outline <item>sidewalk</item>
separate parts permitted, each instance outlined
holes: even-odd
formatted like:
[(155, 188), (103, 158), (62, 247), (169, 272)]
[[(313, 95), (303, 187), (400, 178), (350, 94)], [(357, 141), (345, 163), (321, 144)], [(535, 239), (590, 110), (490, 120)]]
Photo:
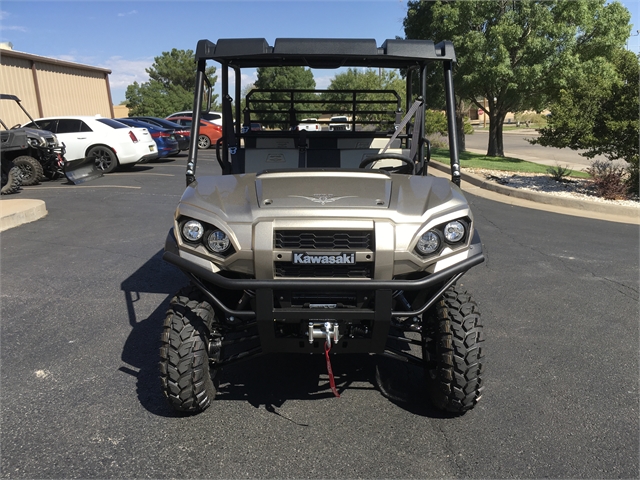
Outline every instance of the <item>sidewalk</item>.
[(31, 199), (3, 199), (0, 200), (0, 232), (16, 227), (23, 224), (35, 221), (46, 216), (48, 212), (44, 201)]

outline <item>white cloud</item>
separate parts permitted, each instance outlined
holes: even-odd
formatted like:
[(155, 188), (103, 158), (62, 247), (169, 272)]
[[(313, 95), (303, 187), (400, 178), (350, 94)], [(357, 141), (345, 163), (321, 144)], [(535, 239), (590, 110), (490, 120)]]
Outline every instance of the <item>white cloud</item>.
[(59, 56), (52, 57), (50, 58), (55, 58), (59, 60), (76, 63), (84, 63), (77, 60), (77, 57), (73, 55), (57, 55)]
[(137, 10), (133, 10), (126, 13), (118, 13), (118, 17), (123, 17), (137, 14), (138, 13)]
[(126, 88), (135, 82), (144, 83), (148, 81), (149, 77), (145, 70), (153, 65), (153, 57), (144, 58), (133, 60), (126, 59), (120, 56), (113, 56), (96, 66), (109, 69), (113, 72), (109, 76), (109, 82), (111, 89), (113, 103), (118, 104), (125, 100), (125, 96)]
[[(2, 31), (16, 31), (18, 32), (27, 33), (28, 31), (27, 27), (22, 26), (10, 25), (2, 25), (1, 28)], [(2, 21), (6, 19), (11, 15), (10, 13), (6, 11), (0, 10), (0, 21)]]
[(148, 81), (149, 77), (145, 70), (153, 65), (153, 58), (146, 58), (135, 60), (129, 60), (119, 56), (112, 56), (98, 67), (110, 69), (112, 72), (109, 77), (109, 81), (112, 88), (125, 88), (134, 82), (143, 83)]
[(29, 30), (25, 27), (21, 26), (9, 26), (3, 25), (2, 28), (3, 31), (19, 31), (17, 32), (27, 33), (28, 31)]

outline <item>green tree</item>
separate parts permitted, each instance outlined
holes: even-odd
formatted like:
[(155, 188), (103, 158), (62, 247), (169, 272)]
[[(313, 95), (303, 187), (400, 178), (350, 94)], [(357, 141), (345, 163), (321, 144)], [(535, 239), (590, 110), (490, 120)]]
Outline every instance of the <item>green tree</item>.
[[(618, 1), (606, 4), (607, 0), (495, 0), (435, 1), (409, 0), (407, 16), (404, 21), (405, 37), (439, 40), (448, 39), (454, 43), (458, 61), (454, 71), (457, 95), (486, 112), (491, 122), (487, 155), (503, 156), (502, 126), (507, 113), (528, 110), (541, 110), (553, 99), (576, 71), (601, 68), (611, 50), (622, 46), (630, 34), (629, 13)], [(487, 106), (483, 106), (482, 98), (487, 98)], [(462, 109), (458, 108), (459, 117)]]
[(566, 87), (561, 89), (557, 100), (550, 106), (551, 114), (546, 127), (540, 130), (540, 136), (530, 142), (546, 146), (586, 150), (581, 155), (590, 158), (603, 154), (608, 160), (624, 159), (629, 165), (629, 191), (638, 195), (638, 179), (640, 123), (638, 113), (640, 109), (639, 90), (640, 65), (638, 55), (621, 48), (610, 55), (612, 69), (604, 70), (600, 68), (577, 75), (570, 79)]
[[(345, 72), (335, 75), (327, 90), (394, 90), (400, 98), (400, 106), (404, 105), (406, 87), (405, 82), (395, 71), (382, 69), (364, 69), (348, 68)], [(385, 93), (367, 92), (369, 93), (357, 93), (356, 100), (358, 112), (373, 112), (371, 113), (358, 113), (358, 120), (362, 122), (376, 122), (371, 124), (379, 128), (388, 130), (393, 129), (394, 113), (397, 109), (397, 100), (393, 94)], [(326, 92), (321, 95), (326, 110), (349, 113), (352, 109), (353, 93)], [(382, 111), (386, 113), (378, 113)]]
[[(169, 52), (163, 52), (161, 56), (155, 57), (153, 65), (145, 71), (149, 74), (149, 81), (140, 84), (136, 82), (128, 86), (125, 95), (130, 116), (151, 116), (164, 117), (176, 111), (189, 110), (193, 108), (196, 66), (194, 52), (190, 50), (179, 50), (174, 48)], [(208, 67), (206, 74), (213, 87), (217, 80), (215, 67)], [(219, 107), (216, 103), (217, 95), (212, 95), (212, 108)]]
[[(266, 92), (257, 91), (251, 94), (248, 107), (256, 113), (254, 118), (270, 127), (289, 128), (291, 121), (290, 115), (294, 115), (297, 120), (310, 116), (307, 111), (314, 108), (313, 104), (307, 101), (318, 99), (314, 93), (296, 93), (292, 101), (291, 90), (315, 90), (315, 81), (311, 70), (301, 66), (294, 67), (259, 67), (256, 72), (257, 79), (254, 85), (255, 89), (282, 90), (287, 90), (287, 92), (270, 91)], [(293, 106), (294, 111), (290, 111)]]

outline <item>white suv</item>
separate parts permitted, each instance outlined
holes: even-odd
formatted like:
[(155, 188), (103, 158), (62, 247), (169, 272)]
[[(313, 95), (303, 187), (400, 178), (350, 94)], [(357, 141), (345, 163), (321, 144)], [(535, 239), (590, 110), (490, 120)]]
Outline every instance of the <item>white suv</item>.
[(37, 128), (55, 133), (59, 141), (64, 144), (66, 149), (65, 158), (69, 161), (90, 157), (95, 158), (97, 168), (106, 173), (112, 172), (120, 165), (133, 165), (137, 163), (145, 163), (158, 157), (158, 152), (155, 142), (146, 128), (131, 127), (112, 119), (99, 116), (66, 116), (64, 117), (51, 117), (36, 119), (34, 123), (25, 124), (24, 127)]
[[(217, 125), (222, 126), (222, 113), (218, 112), (210, 111), (208, 112), (201, 112), (201, 118)], [(165, 118), (170, 119), (173, 117), (188, 116), (192, 116), (192, 111), (182, 111), (173, 113)]]

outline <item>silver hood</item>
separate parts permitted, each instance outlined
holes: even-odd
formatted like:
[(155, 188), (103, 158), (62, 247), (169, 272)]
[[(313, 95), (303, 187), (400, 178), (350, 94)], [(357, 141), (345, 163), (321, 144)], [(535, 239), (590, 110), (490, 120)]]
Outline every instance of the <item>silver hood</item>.
[(378, 170), (368, 171), (355, 170), (323, 171), (302, 170), (298, 171), (278, 171), (253, 174), (201, 177), (185, 190), (178, 210), (192, 207), (219, 217), (224, 221), (243, 222), (252, 222), (262, 217), (289, 215), (297, 217), (311, 215), (315, 217), (337, 216), (344, 217), (362, 216), (391, 218), (400, 215), (406, 221), (408, 216), (421, 218), (427, 211), (427, 207), (442, 214), (444, 210), (455, 210), (468, 207), (467, 203), (459, 189), (446, 179), (425, 176), (393, 175)]

